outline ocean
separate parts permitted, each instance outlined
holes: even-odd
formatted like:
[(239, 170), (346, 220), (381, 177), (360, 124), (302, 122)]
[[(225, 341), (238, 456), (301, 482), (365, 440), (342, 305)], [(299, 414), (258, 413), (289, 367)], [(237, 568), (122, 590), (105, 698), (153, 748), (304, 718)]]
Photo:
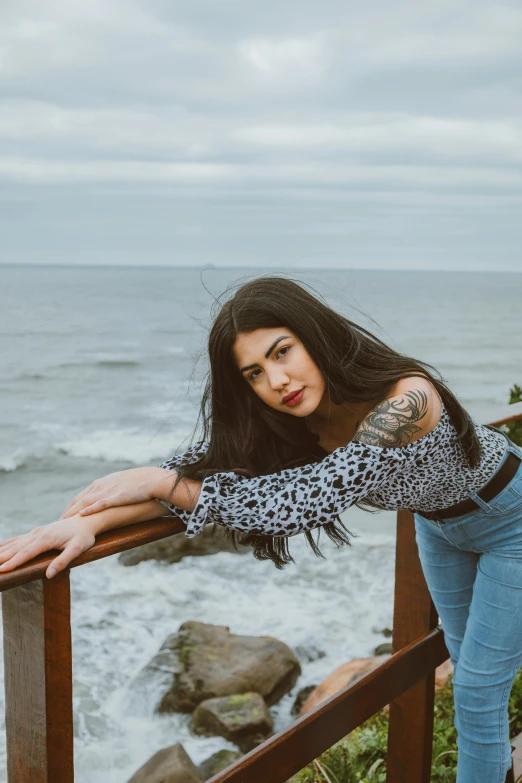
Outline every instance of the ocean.
[[(73, 495), (98, 476), (139, 465), (156, 465), (187, 444), (195, 425), (206, 366), (205, 339), (211, 320), (211, 308), (227, 286), (272, 270), (163, 268), (0, 267), (0, 540), (57, 519)], [(155, 683), (145, 692), (136, 692), (132, 680), (170, 634), (188, 619), (227, 625), (233, 633), (276, 636), (297, 652), (304, 671), (293, 691), (272, 710), (277, 731), (291, 723), (290, 709), (297, 690), (320, 680), (350, 658), (371, 655), (375, 646), (385, 640), (380, 631), (392, 625), (395, 530), (395, 515), (388, 512), (370, 514), (352, 508), (342, 516), (356, 537), (351, 546), (339, 550), (326, 541), (324, 561), (315, 557), (297, 536), (292, 549), (297, 562), (278, 572), (271, 563), (225, 553), (210, 557), (187, 559), (172, 567), (150, 561), (125, 568), (113, 557), (71, 570), (72, 602), (76, 783), (124, 783), (156, 750), (180, 741), (196, 764), (229, 743), (221, 739), (192, 737), (188, 729), (189, 715), (154, 716)], [(293, 278), (309, 284), (335, 308), (372, 331), (400, 351), (433, 364), (476, 420), (508, 402), (510, 385), (522, 383), (520, 340), (522, 275), (506, 273), (408, 272), (316, 269), (287, 272)], [(3, 701), (0, 705), (0, 783), (6, 782)]]

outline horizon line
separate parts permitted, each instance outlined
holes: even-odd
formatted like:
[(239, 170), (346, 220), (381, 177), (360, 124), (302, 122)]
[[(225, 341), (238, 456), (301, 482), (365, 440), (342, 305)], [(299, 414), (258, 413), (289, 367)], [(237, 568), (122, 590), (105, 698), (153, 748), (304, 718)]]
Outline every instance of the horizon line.
[[(257, 266), (223, 265), (210, 264), (198, 265), (171, 264), (167, 265), (157, 264), (96, 264), (80, 263), (76, 264), (56, 263), (20, 262), (12, 263), (0, 261), (0, 267), (18, 268), (22, 267), (41, 268), (60, 268), (73, 269), (77, 268), (100, 269), (185, 269), (197, 271), (238, 270), (266, 270), (281, 271), (281, 267), (261, 265)], [(487, 270), (481, 269), (448, 269), (426, 268), (376, 267), (326, 267), (321, 265), (316, 267), (302, 266), (294, 266), (287, 268), (285, 272), (297, 271), (304, 272), (309, 271), (313, 272), (322, 271), (353, 272), (410, 272), (488, 274), (522, 274), (522, 270), (498, 269)]]

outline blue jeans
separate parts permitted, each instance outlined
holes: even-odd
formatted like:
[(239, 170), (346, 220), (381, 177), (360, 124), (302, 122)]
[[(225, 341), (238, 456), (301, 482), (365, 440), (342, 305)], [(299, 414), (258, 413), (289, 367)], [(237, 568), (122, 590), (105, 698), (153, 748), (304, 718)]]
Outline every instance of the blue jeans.
[[(458, 754), (457, 783), (503, 783), (511, 762), (511, 753), (507, 706), (514, 678), (522, 663), (522, 462), (516, 474), (498, 495), (486, 503), (475, 492), (469, 495), (481, 507), (470, 513), (441, 522), (429, 520), (415, 513), (416, 540), (423, 572), (440, 620), (446, 643), (454, 667), (453, 686)], [(522, 450), (506, 438), (506, 448), (502, 463), (510, 451), (522, 457)]]

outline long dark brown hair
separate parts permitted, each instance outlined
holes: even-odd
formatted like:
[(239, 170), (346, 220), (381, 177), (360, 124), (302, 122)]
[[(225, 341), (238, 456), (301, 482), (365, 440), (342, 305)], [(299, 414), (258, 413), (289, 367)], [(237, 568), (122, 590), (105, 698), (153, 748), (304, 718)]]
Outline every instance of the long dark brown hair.
[[(213, 473), (233, 470), (251, 476), (273, 473), (284, 468), (301, 466), (324, 458), (327, 453), (318, 444), (319, 437), (310, 431), (304, 418), (292, 416), (267, 406), (245, 381), (234, 360), (233, 345), (238, 335), (262, 328), (286, 327), (296, 334), (323, 375), (329, 396), (335, 404), (383, 401), (395, 383), (403, 377), (419, 375), (428, 378), (437, 390), (456, 429), (470, 465), (475, 466), (480, 462), (481, 448), (471, 419), (431, 365), (399, 354), (367, 330), (337, 313), (295, 281), (284, 277), (264, 276), (242, 284), (224, 304), (218, 301), (219, 310), (211, 328), (208, 343), (210, 367), (202, 399), (197, 429), (208, 446), (205, 454), (196, 462), (180, 466), (176, 483), (184, 477), (200, 481)], [(251, 544), (256, 558), (272, 560), (279, 569), (293, 559), (288, 551), (288, 538), (238, 532), (225, 527), (226, 532), (236, 543)], [(336, 521), (320, 526), (338, 545), (350, 544), (350, 534), (338, 516)], [(323, 556), (309, 530), (305, 534), (314, 552)], [(355, 505), (368, 510), (378, 507), (364, 499)]]

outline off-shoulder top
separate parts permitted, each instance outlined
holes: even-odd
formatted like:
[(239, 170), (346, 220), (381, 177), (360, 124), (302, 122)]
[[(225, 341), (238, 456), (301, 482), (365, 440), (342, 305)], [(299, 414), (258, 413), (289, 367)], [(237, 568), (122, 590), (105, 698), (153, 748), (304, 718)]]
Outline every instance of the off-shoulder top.
[[(239, 531), (274, 536), (292, 536), (337, 520), (338, 515), (358, 501), (368, 500), (382, 509), (415, 509), (422, 513), (446, 508), (464, 499), (487, 482), (499, 466), (506, 448), (506, 437), (499, 431), (475, 424), (483, 452), (480, 464), (474, 468), (469, 467), (462, 447), (444, 404), (439, 421), (433, 430), (409, 444), (399, 447), (380, 447), (353, 440), (317, 462), (252, 478), (231, 471), (218, 473), (204, 478), (196, 507), (191, 513), (162, 500), (163, 505), (186, 524), (186, 536), (193, 537), (200, 533), (207, 523), (215, 522)], [(162, 463), (160, 467), (174, 470), (182, 464), (197, 461), (207, 448), (207, 442), (199, 442), (184, 452)]]

